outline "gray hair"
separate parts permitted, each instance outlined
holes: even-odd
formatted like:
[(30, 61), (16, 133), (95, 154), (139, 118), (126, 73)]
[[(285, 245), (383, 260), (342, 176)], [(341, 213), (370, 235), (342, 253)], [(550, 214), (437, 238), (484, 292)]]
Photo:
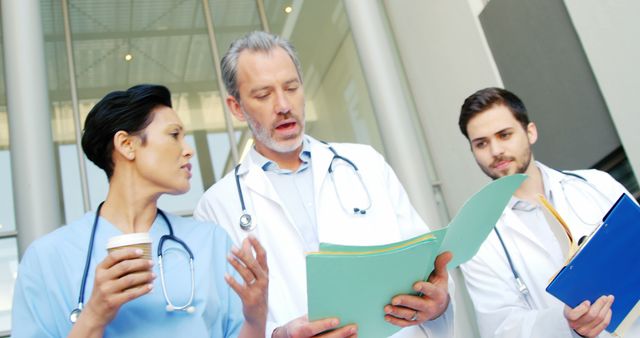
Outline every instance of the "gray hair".
[(253, 31), (238, 39), (232, 42), (228, 50), (221, 60), (221, 71), (224, 84), (229, 95), (233, 96), (236, 100), (240, 101), (237, 79), (237, 74), (238, 60), (240, 55), (244, 50), (257, 51), (268, 53), (278, 47), (282, 48), (289, 56), (295, 65), (300, 80), (302, 83), (302, 75), (300, 63), (294, 47), (288, 40), (276, 35), (261, 31)]

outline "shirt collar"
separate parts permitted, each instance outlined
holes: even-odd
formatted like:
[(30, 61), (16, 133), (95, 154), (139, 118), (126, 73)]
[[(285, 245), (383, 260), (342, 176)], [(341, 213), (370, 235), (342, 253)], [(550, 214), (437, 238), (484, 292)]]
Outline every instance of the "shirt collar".
[[(532, 204), (526, 201), (520, 199), (514, 196), (512, 196), (508, 204), (509, 208), (514, 209), (512, 210), (530, 211), (536, 208), (536, 205), (532, 205)], [(543, 182), (543, 188), (546, 199), (553, 205), (553, 198), (549, 183), (549, 178), (547, 173), (536, 161), (535, 164), (540, 171)]]
[[(256, 150), (254, 145), (251, 149), (248, 156), (251, 156), (253, 162), (265, 172), (273, 172), (279, 174), (288, 174), (295, 173), (291, 170), (287, 169), (281, 169), (277, 163), (267, 158), (261, 154)], [(303, 139), (301, 153), (300, 151), (299, 157), (302, 162), (300, 166), (295, 172), (300, 172), (308, 168), (311, 160), (310, 143), (306, 135)]]

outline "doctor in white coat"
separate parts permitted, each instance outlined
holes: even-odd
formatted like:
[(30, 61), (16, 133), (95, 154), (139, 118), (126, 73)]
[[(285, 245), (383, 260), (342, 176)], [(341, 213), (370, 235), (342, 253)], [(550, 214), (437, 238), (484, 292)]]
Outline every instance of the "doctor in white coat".
[[(195, 218), (214, 220), (227, 230), (234, 241), (239, 244), (249, 233), (259, 238), (269, 257), (269, 307), (267, 335), (275, 337), (308, 337), (312, 336), (343, 337), (354, 336), (358, 331), (354, 325), (341, 326), (336, 317), (310, 322), (306, 318), (307, 309), (305, 252), (317, 250), (319, 241), (352, 245), (377, 245), (401, 240), (429, 231), (408, 200), (408, 196), (394, 173), (380, 154), (368, 146), (353, 144), (324, 144), (304, 134), (304, 95), (299, 63), (292, 46), (285, 39), (262, 32), (253, 32), (233, 43), (222, 61), (223, 76), (229, 95), (226, 102), (235, 117), (248, 123), (256, 144), (237, 168), (207, 190), (194, 211)], [(443, 254), (436, 261), (436, 271), (427, 282), (416, 282), (413, 288), (425, 296), (400, 295), (389, 300), (390, 304), (380, 311), (390, 323), (406, 328), (397, 333), (396, 337), (448, 337), (453, 335), (453, 308), (449, 295), (451, 284), (445, 266), (451, 254)], [(350, 162), (359, 168), (357, 174)], [(337, 327), (341, 329), (324, 332)]]
[[(560, 172), (535, 161), (530, 147), (537, 139), (537, 127), (529, 120), (521, 100), (511, 92), (497, 88), (486, 88), (475, 93), (465, 100), (459, 120), (461, 131), (469, 139), (474, 157), (482, 170), (493, 179), (516, 173), (525, 173), (530, 176), (516, 192), (496, 226), (497, 230), (490, 235), (474, 258), (462, 266), (466, 284), (475, 308), (478, 324), (482, 337), (610, 337), (605, 329), (610, 320), (613, 297), (604, 295), (593, 304), (585, 302), (573, 309), (568, 307), (545, 291), (548, 281), (563, 265), (566, 253), (562, 252), (560, 245), (546, 221), (536, 200), (538, 194), (544, 195), (566, 221), (574, 238), (579, 239), (591, 233), (613, 203), (624, 193), (628, 193), (623, 186), (606, 173), (595, 170)], [(639, 324), (628, 331), (627, 337), (640, 337)]]

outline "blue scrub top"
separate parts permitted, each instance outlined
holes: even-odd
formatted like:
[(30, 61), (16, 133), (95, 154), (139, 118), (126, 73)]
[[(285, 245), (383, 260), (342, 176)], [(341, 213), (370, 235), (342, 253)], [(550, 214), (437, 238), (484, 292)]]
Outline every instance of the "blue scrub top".
[[(105, 329), (104, 337), (237, 337), (244, 319), (240, 299), (224, 280), (225, 272), (240, 280), (236, 271), (225, 261), (232, 243), (225, 230), (215, 225), (167, 214), (176, 236), (187, 244), (194, 254), (195, 276), (195, 297), (193, 303), (197, 311), (191, 314), (182, 311), (166, 312), (166, 300), (163, 295), (156, 253), (160, 237), (168, 233), (168, 227), (161, 217), (157, 217), (149, 232), (153, 241), (153, 254), (155, 278), (153, 291), (123, 305), (112, 322)], [(66, 337), (72, 328), (68, 315), (77, 305), (79, 291), (95, 212), (90, 212), (74, 223), (64, 226), (34, 242), (27, 250), (20, 264), (15, 288), (12, 318), (12, 336), (17, 338), (28, 337)], [(190, 272), (187, 253), (172, 241), (166, 241), (164, 247), (163, 260), (167, 290), (170, 300), (177, 306), (187, 303), (190, 293)], [(120, 230), (101, 217), (98, 224), (85, 291), (85, 305), (90, 300), (96, 267), (107, 255), (106, 244), (110, 237), (123, 234)]]

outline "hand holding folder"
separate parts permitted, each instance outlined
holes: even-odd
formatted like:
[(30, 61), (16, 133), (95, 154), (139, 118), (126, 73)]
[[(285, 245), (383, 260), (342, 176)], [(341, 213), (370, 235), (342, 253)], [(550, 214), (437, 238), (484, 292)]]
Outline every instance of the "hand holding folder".
[[(640, 235), (640, 208), (631, 198), (623, 194), (605, 216), (602, 223), (573, 254), (569, 256), (566, 264), (552, 279), (546, 290), (573, 309), (587, 299), (592, 304), (602, 296), (613, 295), (615, 299), (611, 306), (612, 318), (606, 330), (620, 337), (633, 323), (640, 315), (640, 246), (638, 242)], [(556, 213), (550, 205), (542, 203), (549, 209)], [(558, 214), (557, 219), (561, 220)]]
[(472, 258), (493, 228), (514, 192), (526, 178), (526, 175), (512, 175), (491, 182), (468, 200), (448, 226), (401, 242), (376, 246), (347, 246), (321, 243), (319, 252), (307, 254), (307, 273), (308, 315), (310, 321), (337, 316), (342, 324), (356, 323), (358, 327), (358, 335), (362, 337), (387, 337), (402, 329), (385, 321), (385, 308), (396, 295), (417, 295), (412, 286), (418, 281), (424, 281), (434, 269), (434, 260), (437, 255), (447, 251), (452, 252), (453, 258), (447, 267), (451, 269)]

